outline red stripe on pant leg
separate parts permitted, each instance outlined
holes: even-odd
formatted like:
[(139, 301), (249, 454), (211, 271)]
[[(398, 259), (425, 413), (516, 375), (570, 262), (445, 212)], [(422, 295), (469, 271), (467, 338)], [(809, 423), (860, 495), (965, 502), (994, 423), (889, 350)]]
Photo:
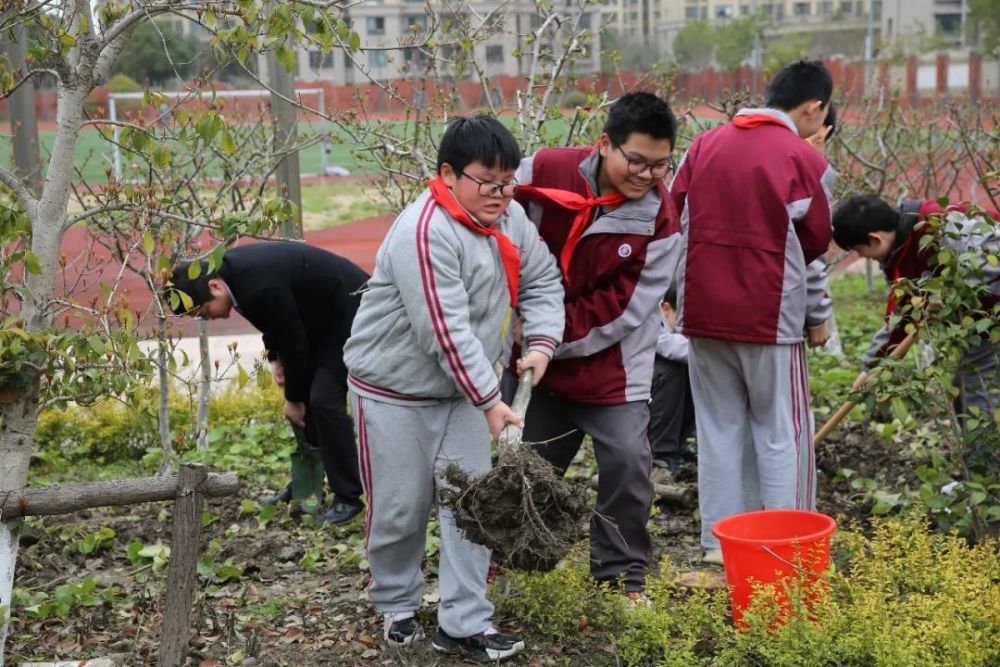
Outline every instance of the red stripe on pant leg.
[(370, 452), (368, 445), (367, 431), (362, 397), (358, 395), (357, 401), (358, 411), (358, 434), (362, 480), (365, 489), (367, 504), (365, 520), (365, 549), (367, 558), (368, 542), (370, 537), (373, 502), (373, 488), (371, 472)]
[(813, 441), (814, 436), (812, 427), (811, 402), (809, 383), (807, 356), (804, 345), (799, 349), (802, 359), (801, 378), (806, 420), (806, 434), (807, 440), (804, 444), (808, 448), (807, 495), (808, 509), (814, 509), (813, 497), (814, 493), (815, 465), (815, 451)]
[[(359, 395), (357, 400), (358, 408), (357, 418), (359, 423), (358, 432), (362, 479), (363, 484), (366, 488), (366, 494), (367, 506), (364, 524), (365, 536), (365, 556), (369, 559), (369, 545), (373, 513), (373, 487), (370, 456), (362, 397)], [(373, 572), (365, 590), (369, 590), (374, 583), (374, 575)]]
[(795, 509), (801, 509), (801, 491), (800, 450), (801, 426), (801, 407), (797, 393), (798, 381), (796, 370), (797, 356), (795, 348), (790, 350), (789, 366), (789, 385), (787, 389), (791, 398), (792, 406), (792, 417), (794, 424), (795, 435), (794, 439), (796, 456), (795, 467), (796, 494), (795, 501)]

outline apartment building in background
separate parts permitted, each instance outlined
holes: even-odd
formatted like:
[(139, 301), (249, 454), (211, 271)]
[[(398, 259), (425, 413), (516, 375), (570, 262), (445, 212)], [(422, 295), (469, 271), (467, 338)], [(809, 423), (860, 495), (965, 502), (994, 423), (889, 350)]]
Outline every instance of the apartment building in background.
[[(349, 5), (345, 16), (354, 30), (360, 35), (362, 50), (351, 54), (335, 48), (331, 53), (301, 48), (298, 53), (296, 79), (308, 81), (327, 81), (335, 85), (367, 83), (369, 77), (381, 80), (426, 76), (433, 57), (439, 76), (453, 76), (454, 69), (449, 64), (454, 54), (453, 47), (442, 45), (431, 48), (413, 46), (421, 43), (431, 24), (425, 0), (366, 0)], [(474, 57), (486, 76), (527, 74), (532, 64), (534, 44), (526, 37), (538, 29), (543, 22), (531, 0), (474, 0), (462, 3), (430, 0), (439, 12), (435, 18), (439, 27), (447, 23), (467, 20), (476, 26), (479, 22), (475, 16), (484, 17), (497, 10), (495, 22), (487, 32), (490, 36), (474, 45)], [(572, 71), (581, 74), (596, 73), (600, 68), (600, 9), (592, 7), (581, 16), (581, 27), (593, 30), (592, 41), (584, 54), (575, 58)], [(561, 48), (560, 40), (549, 37), (540, 42), (556, 56)], [(471, 68), (466, 67), (462, 78), (472, 77)], [(450, 12), (461, 10), (466, 16), (456, 16)], [(439, 33), (436, 41), (447, 41)]]
[[(879, 28), (883, 0), (605, 0), (603, 11), (605, 23), (629, 40), (637, 40), (667, 57), (671, 53), (673, 40), (681, 29), (690, 22), (701, 21), (717, 24), (761, 14), (769, 21), (763, 35), (767, 39), (776, 39), (791, 33), (807, 33), (834, 46), (848, 46), (853, 50), (863, 50), (863, 39), (867, 26), (869, 12), (874, 12), (875, 30)], [(850, 33), (860, 38), (845, 41), (835, 36), (839, 33)]]
[(883, 34), (887, 40), (893, 40), (908, 34), (922, 33), (929, 36), (936, 36), (956, 47), (975, 45), (977, 38), (975, 31), (966, 30), (970, 15), (969, 0), (884, 0), (882, 15)]

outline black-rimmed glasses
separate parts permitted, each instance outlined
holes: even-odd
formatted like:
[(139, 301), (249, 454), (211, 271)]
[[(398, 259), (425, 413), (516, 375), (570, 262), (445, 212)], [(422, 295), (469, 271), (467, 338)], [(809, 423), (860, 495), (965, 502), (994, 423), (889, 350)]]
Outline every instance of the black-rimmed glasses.
[(673, 158), (668, 158), (665, 162), (649, 163), (643, 160), (634, 158), (625, 153), (619, 145), (614, 148), (619, 151), (626, 160), (629, 173), (635, 176), (639, 176), (648, 170), (651, 178), (656, 179), (662, 179), (669, 173), (675, 170), (675, 164)]
[(514, 195), (519, 184), (515, 181), (503, 183), (493, 183), (480, 180), (460, 170), (459, 176), (467, 178), (475, 182), (478, 186), (479, 195), (486, 197), (493, 197), (498, 193), (505, 197), (510, 197)]

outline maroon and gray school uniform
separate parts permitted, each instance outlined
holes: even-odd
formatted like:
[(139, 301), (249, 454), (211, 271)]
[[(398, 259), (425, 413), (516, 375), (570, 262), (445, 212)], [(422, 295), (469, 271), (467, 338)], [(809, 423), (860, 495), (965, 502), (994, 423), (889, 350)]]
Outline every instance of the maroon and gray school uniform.
[(757, 507), (811, 509), (815, 502), (815, 473), (805, 340), (806, 329), (822, 324), (833, 313), (825, 287), (823, 257), (831, 240), (831, 201), (835, 174), (822, 154), (800, 138), (789, 115), (776, 109), (747, 109), (737, 115), (759, 121), (740, 128), (741, 121), (725, 124), (698, 137), (689, 149), (670, 188), (680, 218), (687, 249), (680, 268), (678, 329), (690, 339), (689, 369), (697, 415), (699, 490), (703, 546), (719, 546), (710, 531), (717, 519)]
[[(490, 469), (490, 438), (483, 412), (501, 400), (496, 364), (507, 362), (502, 356), (504, 332), (511, 320), (511, 282), (504, 269), (500, 242), (460, 224), (426, 191), (396, 219), (377, 253), (375, 269), (362, 299), (343, 353), (359, 442), (360, 466), (367, 499), (366, 541), (372, 581), (368, 595), (382, 614), (409, 614), (421, 606), (423, 579), (421, 569), (427, 521), (445, 468), (453, 462), (475, 477)], [(516, 245), (520, 257), (516, 296), (528, 347), (550, 355), (561, 339), (564, 326), (562, 285), (554, 259), (519, 205), (514, 201), (494, 227)], [(438, 611), (439, 626), (451, 637), (466, 637), (486, 631), (494, 608), (486, 598), (489, 550), (466, 540), (447, 508), (438, 505), (442, 541), (439, 574), (441, 601)]]
[[(916, 280), (934, 272), (932, 261), (942, 247), (948, 247), (961, 253), (980, 254), (981, 279), (990, 290), (982, 299), (980, 308), (990, 314), (1000, 301), (1000, 268), (985, 260), (985, 253), (1000, 251), (1000, 232), (994, 222), (989, 233), (982, 233), (983, 217), (969, 214), (970, 207), (966, 205), (949, 206), (945, 211), (936, 201), (905, 201), (900, 207), (900, 219), (892, 251), (880, 265), (890, 286), (902, 279)], [(954, 382), (962, 391), (956, 406), (964, 413), (970, 407), (978, 407), (987, 415), (993, 415), (1000, 405), (998, 394), (1000, 390), (1000, 345), (990, 342), (985, 335), (968, 350), (956, 368)], [(907, 321), (900, 318), (894, 290), (890, 290), (884, 325), (875, 335), (869, 348), (862, 357), (867, 366), (873, 366), (905, 338)], [(932, 242), (925, 242), (924, 238), (933, 234), (933, 227), (926, 223), (930, 216), (945, 215), (944, 233)], [(995, 222), (1000, 215), (992, 210), (989, 214)]]
[(664, 317), (657, 341), (654, 371), (649, 404), (650, 417), (648, 436), (654, 461), (658, 459), (668, 459), (673, 455), (679, 455), (685, 451), (687, 441), (695, 432), (695, 409), (690, 384), (688, 368), (689, 342), (685, 336), (675, 332)]
[[(538, 451), (560, 469), (566, 469), (587, 434), (592, 437), (600, 474), (596, 515), (591, 525), (591, 572), (599, 580), (622, 581), (627, 590), (643, 589), (651, 545), (646, 526), (652, 502), (651, 457), (647, 438), (648, 408), (656, 342), (661, 318), (659, 302), (672, 281), (681, 246), (677, 214), (665, 188), (659, 185), (637, 200), (627, 200), (608, 212), (594, 211), (564, 271), (566, 329), (540, 386), (536, 388), (525, 419), (525, 440), (537, 442), (550, 441)], [(598, 192), (599, 151), (594, 148), (545, 149), (524, 160), (516, 175), (519, 183), (589, 196)], [(554, 256), (561, 258), (576, 213), (543, 196), (523, 191), (517, 195)]]

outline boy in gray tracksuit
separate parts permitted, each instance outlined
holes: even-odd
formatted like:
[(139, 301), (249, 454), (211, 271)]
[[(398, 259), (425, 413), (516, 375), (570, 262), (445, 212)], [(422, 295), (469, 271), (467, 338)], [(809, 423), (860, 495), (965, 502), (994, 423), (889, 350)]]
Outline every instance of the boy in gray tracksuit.
[[(520, 205), (511, 200), (517, 185), (512, 176), (522, 157), (515, 140), (501, 122), (486, 116), (454, 119), (442, 139), (438, 156), (438, 175), (423, 194), (396, 219), (377, 254), (375, 270), (360, 305), (344, 355), (359, 443), (360, 465), (367, 498), (366, 535), (372, 582), (368, 594), (384, 618), (384, 638), (404, 647), (424, 636), (414, 616), (423, 596), (421, 567), (428, 517), (443, 470), (452, 463), (477, 476), (491, 469), (490, 442), (506, 424), (521, 421), (501, 399), (496, 364), (501, 360), (505, 333), (518, 311), (528, 351), (518, 363), (519, 372), (532, 367), (536, 384), (544, 375), (553, 350), (561, 341), (564, 327), (563, 290), (557, 265)], [(468, 541), (456, 527), (449, 509), (438, 506), (441, 534), (439, 627), (432, 640), (434, 649), (489, 661), (508, 659), (524, 648), (520, 638), (499, 633), (490, 625), (493, 607), (486, 597), (489, 550)]]

